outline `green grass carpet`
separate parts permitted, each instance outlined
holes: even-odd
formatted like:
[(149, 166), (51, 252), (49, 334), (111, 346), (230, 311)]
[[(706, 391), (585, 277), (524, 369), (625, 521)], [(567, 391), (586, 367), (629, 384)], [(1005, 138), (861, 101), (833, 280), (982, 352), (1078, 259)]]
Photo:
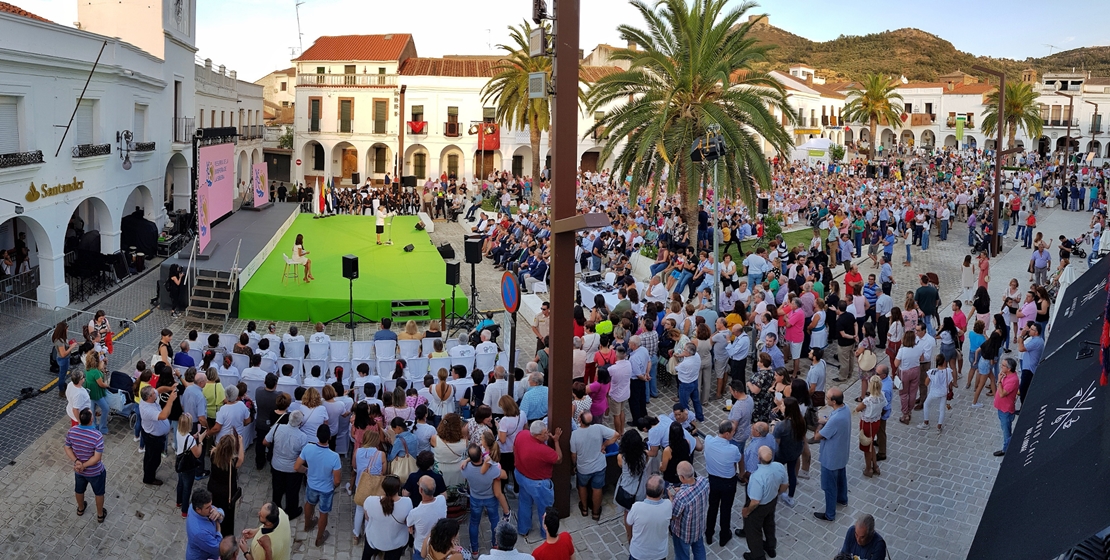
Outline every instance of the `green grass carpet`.
[[(450, 312), (451, 287), (445, 283), (445, 264), (426, 232), (414, 229), (419, 217), (399, 216), (393, 219), (392, 230), (393, 245), (376, 245), (374, 217), (340, 215), (317, 220), (308, 214), (301, 214), (239, 294), (239, 316), (247, 319), (285, 321), (326, 321), (348, 311), (349, 281), (342, 276), (342, 256), (348, 254), (359, 256), (359, 278), (353, 281), (354, 311), (376, 321), (390, 314), (393, 300), (429, 300), (428, 317), (440, 318), (440, 302), (447, 300), (447, 311)], [(291, 278), (283, 279), (284, 255), (291, 255), (297, 234), (304, 234), (304, 243), (316, 280), (307, 284)], [(467, 301), (460, 289), (455, 295), (459, 314), (465, 313)], [(406, 254), (402, 248), (410, 243), (415, 250)]]

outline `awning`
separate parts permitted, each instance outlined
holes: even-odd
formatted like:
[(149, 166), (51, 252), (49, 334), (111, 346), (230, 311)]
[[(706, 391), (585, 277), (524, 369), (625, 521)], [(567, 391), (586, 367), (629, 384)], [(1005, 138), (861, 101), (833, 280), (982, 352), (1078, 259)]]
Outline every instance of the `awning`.
[(1016, 558), (1041, 559), (1054, 558), (1110, 525), (1110, 387), (1100, 385), (1099, 342), (1107, 299), (1106, 285), (1110, 259), (1105, 259), (1070, 285), (1058, 302), (1062, 308), (1014, 430), (1013, 437), (1000, 469), (968, 556), (972, 559)]

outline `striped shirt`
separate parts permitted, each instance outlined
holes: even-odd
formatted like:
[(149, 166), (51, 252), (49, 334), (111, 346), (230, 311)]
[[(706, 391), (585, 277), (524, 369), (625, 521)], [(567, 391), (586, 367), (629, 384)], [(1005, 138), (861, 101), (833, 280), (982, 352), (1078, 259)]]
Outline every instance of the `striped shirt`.
[(670, 533), (684, 542), (691, 543), (703, 538), (705, 534), (707, 516), (709, 505), (709, 483), (707, 477), (698, 477), (693, 484), (685, 484), (677, 491), (672, 500), (672, 519), (670, 525)]
[[(65, 447), (72, 449), (77, 459), (83, 463), (89, 461), (97, 452), (104, 453), (104, 440), (102, 434), (92, 426), (85, 427), (81, 426), (74, 426), (68, 432), (65, 439)], [(87, 477), (97, 476), (105, 472), (105, 468), (101, 460), (94, 465), (86, 467), (80, 474)]]

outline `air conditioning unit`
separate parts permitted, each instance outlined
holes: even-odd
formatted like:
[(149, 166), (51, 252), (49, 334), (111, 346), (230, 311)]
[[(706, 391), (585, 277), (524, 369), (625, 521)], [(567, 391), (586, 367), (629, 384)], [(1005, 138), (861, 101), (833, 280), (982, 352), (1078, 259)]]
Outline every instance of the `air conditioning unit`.
[(547, 80), (547, 76), (545, 72), (535, 72), (529, 74), (528, 87), (528, 95), (529, 99), (542, 99), (547, 97), (548, 93)]

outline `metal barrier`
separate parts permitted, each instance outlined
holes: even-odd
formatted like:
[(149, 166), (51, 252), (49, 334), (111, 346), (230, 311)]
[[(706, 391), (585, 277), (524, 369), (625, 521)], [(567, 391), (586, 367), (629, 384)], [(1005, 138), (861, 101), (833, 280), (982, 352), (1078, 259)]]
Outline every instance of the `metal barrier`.
[(10, 296), (21, 296), (37, 289), (40, 282), (40, 270), (39, 266), (35, 266), (24, 272), (0, 279), (0, 298), (6, 298)]
[[(83, 328), (89, 324), (95, 316), (95, 311), (89, 311), (61, 306), (56, 306), (51, 311), (52, 321), (48, 328), (52, 331), (58, 323), (65, 322), (67, 326), (67, 334), (68, 338), (79, 342), (84, 340)], [(131, 342), (113, 341), (113, 353), (109, 358), (110, 367), (124, 371), (128, 368), (133, 367), (142, 348), (142, 342)], [(105, 315), (109, 322), (109, 331), (118, 336), (134, 327), (134, 321), (130, 319)]]

